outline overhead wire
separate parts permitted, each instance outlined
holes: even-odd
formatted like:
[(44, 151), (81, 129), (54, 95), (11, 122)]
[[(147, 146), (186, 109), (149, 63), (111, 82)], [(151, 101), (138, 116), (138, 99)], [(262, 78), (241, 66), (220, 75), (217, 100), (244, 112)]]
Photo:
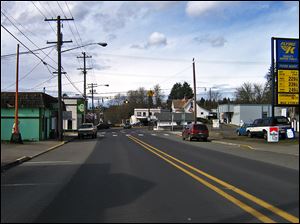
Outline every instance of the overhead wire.
[[(39, 49), (42, 49), (38, 46), (25, 34), (9, 19), (4, 13), (4, 12), (1, 11), (1, 15), (2, 13), (10, 22), (26, 39), (35, 46)], [(57, 62), (55, 61), (50, 57), (42, 50), (41, 51), (45, 54), (43, 55), (47, 55), (47, 57), (55, 63), (57, 64)]]
[(52, 69), (56, 70), (56, 68), (55, 68), (51, 65), (46, 62), (31, 50), (21, 41), (14, 35), (4, 26), (1, 24), (1, 27), (4, 29), (12, 36), (23, 46), (31, 53), (36, 57), (43, 62), (44, 65), (49, 65)]
[[(72, 86), (80, 93), (82, 94), (81, 92), (75, 85), (71, 79), (65, 71), (64, 74), (64, 75)], [(64, 15), (66, 18), (66, 16), (58, 1), (57, 0), (57, 4)], [(49, 11), (50, 10), (52, 14), (55, 14), (52, 8), (48, 2), (47, 3), (49, 7)], [(74, 37), (77, 44), (78, 44), (78, 43), (74, 34), (70, 26), (69, 26), (70, 30)], [(61, 66), (63, 71), (64, 71), (64, 70), (63, 66)], [(70, 25), (68, 23), (66, 24)]]
[[(20, 82), (30, 75), (41, 63), (43, 61), (39, 61), (39, 63), (34, 66), (31, 70), (19, 79), (19, 83)], [(4, 88), (3, 90), (5, 90), (11, 87), (12, 86), (16, 85), (16, 82), (15, 82), (10, 85)], [(49, 55), (54, 49), (54, 48), (48, 53)], [(46, 66), (49, 72), (51, 73), (51, 70), (50, 72), (48, 66)], [(45, 57), (46, 59), (46, 56)]]
[[(47, 18), (39, 8), (35, 5), (33, 1), (30, 2), (34, 5), (34, 6), (44, 18), (45, 20)], [(56, 36), (56, 32), (49, 21), (47, 21), (49, 25), (55, 34)], [(40, 4), (41, 6), (41, 3)]]
[[(74, 19), (73, 22), (77, 33), (80, 41), (81, 43), (82, 46), (83, 44), (83, 42), (80, 34), (78, 30), (78, 27), (77, 27), (75, 19), (69, 7), (67, 2), (65, 1), (66, 6), (72, 18)], [(92, 68), (92, 74), (94, 82), (97, 82), (95, 81), (96, 79), (95, 80), (94, 67), (93, 60), (92, 58), (88, 58), (88, 66)], [(87, 51), (85, 46), (83, 46), (84, 51), (88, 54), (89, 54), (88, 51)]]

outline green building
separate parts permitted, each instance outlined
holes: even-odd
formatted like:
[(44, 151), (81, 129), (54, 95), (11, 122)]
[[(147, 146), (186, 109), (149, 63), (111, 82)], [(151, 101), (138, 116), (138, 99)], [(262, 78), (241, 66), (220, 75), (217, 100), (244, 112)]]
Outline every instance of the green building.
[[(51, 96), (41, 92), (20, 92), (18, 96), (19, 96), (18, 104), (19, 129), (23, 140), (33, 141), (37, 141), (44, 140), (52, 138), (56, 138), (57, 129), (58, 99)], [(15, 92), (1, 92), (1, 140), (10, 140), (12, 132), (12, 128), (14, 123), (15, 111)]]

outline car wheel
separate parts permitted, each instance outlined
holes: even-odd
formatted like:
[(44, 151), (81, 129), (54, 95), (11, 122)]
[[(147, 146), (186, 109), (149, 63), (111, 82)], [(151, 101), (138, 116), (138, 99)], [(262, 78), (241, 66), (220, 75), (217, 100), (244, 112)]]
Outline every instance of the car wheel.
[(185, 138), (182, 134), (182, 140), (185, 140)]
[(188, 137), (189, 142), (190, 141), (192, 141), (192, 139), (190, 135)]
[(251, 138), (253, 137), (252, 133), (249, 131), (248, 130), (247, 135), (250, 139)]
[(266, 141), (267, 139), (267, 131), (264, 130), (263, 133), (263, 137)]
[(239, 131), (237, 132), (238, 136), (241, 136), (241, 133)]
[(208, 139), (207, 138), (203, 138), (203, 141), (206, 142), (207, 142)]

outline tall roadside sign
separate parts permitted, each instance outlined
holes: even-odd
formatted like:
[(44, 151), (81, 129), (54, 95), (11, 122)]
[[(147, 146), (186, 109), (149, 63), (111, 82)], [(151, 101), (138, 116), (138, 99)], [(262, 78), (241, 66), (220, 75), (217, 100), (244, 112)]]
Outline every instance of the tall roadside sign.
[(271, 44), (272, 50), (271, 54), (272, 60), (273, 93), (272, 108), (272, 116), (274, 116), (274, 106), (297, 107), (299, 106), (299, 39), (283, 38), (274, 38), (273, 36)]

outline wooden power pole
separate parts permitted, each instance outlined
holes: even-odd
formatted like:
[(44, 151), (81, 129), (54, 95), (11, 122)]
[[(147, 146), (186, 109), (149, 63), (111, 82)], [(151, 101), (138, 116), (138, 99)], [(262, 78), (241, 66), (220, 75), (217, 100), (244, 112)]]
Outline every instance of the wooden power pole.
[(194, 122), (196, 125), (197, 121), (197, 106), (196, 99), (197, 101), (196, 96), (196, 79), (195, 75), (196, 77), (195, 72), (195, 62), (193, 57), (193, 75), (194, 91)]
[(22, 144), (23, 142), (21, 137), (21, 133), (19, 132), (19, 128), (18, 111), (18, 89), (19, 65), (19, 44), (17, 44), (17, 52), (16, 69), (16, 85), (15, 102), (15, 116), (13, 128), (13, 132), (12, 133), (10, 142), (13, 143), (20, 143)]

